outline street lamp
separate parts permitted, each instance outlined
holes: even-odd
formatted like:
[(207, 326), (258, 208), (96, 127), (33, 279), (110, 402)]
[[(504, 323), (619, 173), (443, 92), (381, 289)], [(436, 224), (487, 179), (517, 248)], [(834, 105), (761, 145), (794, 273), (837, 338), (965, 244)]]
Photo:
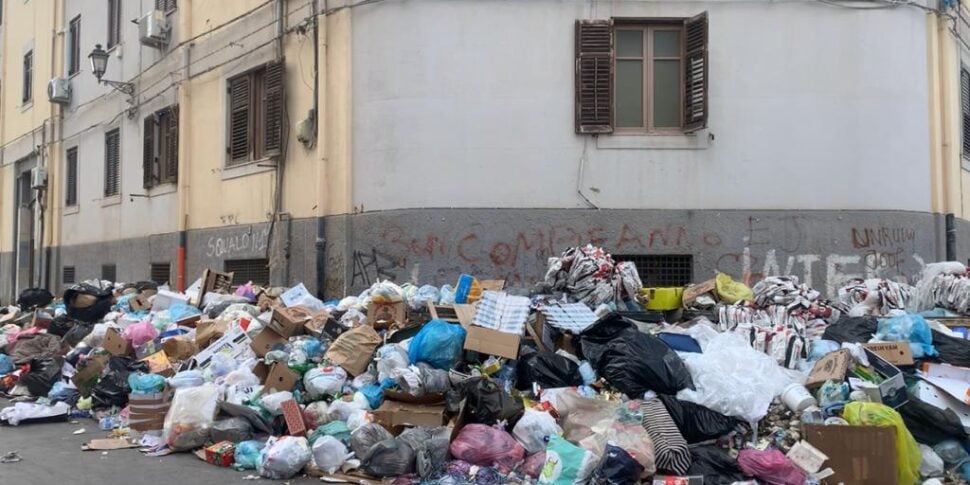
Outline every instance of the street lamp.
[(88, 57), (90, 59), (92, 70), (99, 83), (107, 85), (118, 91), (130, 96), (134, 95), (134, 87), (133, 83), (114, 81), (103, 79), (106, 70), (109, 53), (103, 49), (101, 44), (97, 44)]

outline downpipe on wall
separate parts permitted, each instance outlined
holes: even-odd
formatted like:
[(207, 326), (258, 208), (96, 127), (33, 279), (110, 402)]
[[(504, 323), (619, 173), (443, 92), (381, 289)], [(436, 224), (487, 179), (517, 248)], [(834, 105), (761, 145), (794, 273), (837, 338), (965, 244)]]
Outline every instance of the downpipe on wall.
[(946, 261), (956, 261), (957, 256), (956, 253), (956, 235), (955, 216), (952, 212), (945, 215), (945, 238), (946, 244), (945, 248)]

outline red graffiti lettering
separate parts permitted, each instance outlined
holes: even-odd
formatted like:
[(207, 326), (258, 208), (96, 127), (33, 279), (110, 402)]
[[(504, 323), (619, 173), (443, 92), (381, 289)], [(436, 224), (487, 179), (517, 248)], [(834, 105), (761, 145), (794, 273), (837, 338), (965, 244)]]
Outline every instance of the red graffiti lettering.
[(491, 262), (497, 266), (502, 266), (510, 263), (513, 256), (513, 249), (508, 243), (502, 242), (498, 242), (493, 245), (489, 254)]
[(602, 234), (604, 230), (602, 227), (596, 226), (597, 227), (590, 228), (587, 232), (587, 239), (589, 243), (595, 246), (601, 246), (606, 242), (606, 238)]
[(616, 244), (616, 250), (619, 251), (623, 249), (627, 244), (634, 243), (641, 249), (645, 247), (640, 235), (630, 228), (628, 224), (624, 224), (621, 229), (619, 237)]
[(462, 238), (459, 243), (457, 248), (459, 257), (464, 261), (470, 263), (477, 263), (481, 260), (479, 257), (474, 255), (467, 252), (465, 246), (469, 242), (478, 240), (478, 236), (474, 233), (470, 233)]

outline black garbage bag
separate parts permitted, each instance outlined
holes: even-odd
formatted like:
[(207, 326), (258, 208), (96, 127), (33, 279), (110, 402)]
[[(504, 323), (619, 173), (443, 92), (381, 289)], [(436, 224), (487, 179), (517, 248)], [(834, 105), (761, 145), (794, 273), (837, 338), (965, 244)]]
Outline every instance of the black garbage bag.
[(67, 313), (70, 317), (83, 322), (93, 323), (97, 322), (110, 312), (113, 301), (113, 294), (111, 289), (104, 289), (85, 283), (72, 286), (65, 291), (63, 299), (67, 308)]
[(355, 455), (359, 457), (363, 456), (377, 443), (393, 438), (394, 436), (382, 426), (376, 423), (368, 423), (353, 431), (351, 437), (350, 446)]
[(622, 448), (607, 443), (603, 457), (593, 473), (591, 480), (591, 484), (596, 485), (631, 485), (639, 483), (641, 474), (644, 472), (644, 467)]
[(660, 395), (659, 398), (664, 405), (686, 441), (691, 444), (718, 438), (731, 432), (740, 422), (735, 418), (729, 417), (700, 405), (691, 402), (678, 400), (675, 396)]
[(61, 340), (62, 345), (72, 349), (74, 347), (79, 343), (93, 331), (94, 325), (93, 323), (86, 323), (72, 320), (74, 324), (63, 336)]
[(124, 407), (128, 402), (128, 396), (131, 391), (128, 382), (128, 375), (135, 371), (148, 372), (147, 363), (135, 361), (127, 357), (111, 357), (101, 378), (91, 391), (92, 403), (93, 408), (101, 408), (113, 406)]
[(639, 331), (634, 323), (615, 313), (610, 313), (580, 335), (579, 350), (597, 372), (599, 376), (632, 398), (641, 398), (647, 390), (652, 390), (661, 394), (675, 394), (682, 389), (689, 388), (693, 389), (693, 383), (686, 366), (677, 354), (659, 339)]
[(464, 408), (464, 419), (466, 424), (479, 423), (491, 426), (503, 420), (508, 422), (507, 429), (512, 429), (524, 413), (524, 408), (522, 402), (514, 398), (495, 382), (487, 378), (475, 377), (461, 384), (461, 392), (465, 399)]
[(60, 315), (62, 316), (55, 317), (48, 326), (47, 333), (50, 334), (62, 337), (66, 335), (70, 330), (74, 328), (77, 322), (73, 319), (65, 315)]
[(746, 480), (746, 478), (734, 459), (722, 449), (709, 445), (707, 446), (694, 446), (690, 448), (692, 463), (686, 475), (693, 476), (704, 476), (704, 485), (730, 485), (735, 482), (740, 482)]
[(415, 464), (415, 454), (410, 445), (399, 439), (392, 438), (375, 444), (362, 458), (362, 469), (369, 474), (381, 478), (403, 475), (413, 472)]
[(53, 295), (47, 289), (39, 288), (27, 288), (19, 294), (16, 304), (24, 311), (30, 311), (40, 307), (44, 307), (53, 301)]
[(938, 359), (945, 363), (957, 366), (966, 367), (970, 367), (970, 341), (949, 336), (935, 330), (933, 330), (933, 345), (939, 353)]
[(552, 352), (534, 352), (518, 360), (517, 367), (516, 389), (525, 390), (531, 389), (534, 382), (544, 388), (553, 388), (578, 386), (583, 384), (582, 378), (579, 372), (579, 365), (570, 359)]
[(253, 433), (253, 426), (247, 419), (240, 417), (233, 417), (231, 418), (221, 419), (214, 422), (209, 430), (209, 438), (214, 444), (223, 441), (231, 441), (235, 443), (252, 439)]
[(847, 342), (852, 343), (864, 343), (869, 341), (877, 330), (878, 322), (876, 318), (871, 316), (857, 317), (846, 317), (841, 318), (833, 324), (828, 326), (825, 330), (822, 337), (823, 339), (835, 341), (839, 343)]
[(449, 447), (451, 434), (450, 428), (444, 427), (431, 428), (425, 427), (416, 427), (406, 429), (397, 437), (411, 446), (416, 455), (416, 467), (418, 475), (423, 478), (428, 478), (443, 467), (448, 460)]
[(61, 379), (63, 363), (63, 359), (59, 357), (47, 357), (29, 360), (29, 370), (22, 375), (19, 382), (24, 385), (33, 396), (38, 397), (46, 397), (56, 382)]
[(897, 409), (901, 416), (906, 426), (910, 431), (917, 442), (932, 446), (947, 439), (954, 439), (962, 441), (968, 438), (967, 434), (961, 423), (959, 416), (952, 409), (942, 410), (925, 402), (911, 394), (907, 403)]

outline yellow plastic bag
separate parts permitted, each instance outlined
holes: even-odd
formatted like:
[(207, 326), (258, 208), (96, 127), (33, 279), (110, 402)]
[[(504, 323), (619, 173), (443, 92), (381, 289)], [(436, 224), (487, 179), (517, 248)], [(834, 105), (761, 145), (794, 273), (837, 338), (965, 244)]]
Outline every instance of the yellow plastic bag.
[(731, 304), (744, 300), (749, 301), (753, 300), (753, 293), (751, 289), (743, 283), (734, 281), (728, 274), (718, 272), (715, 279), (715, 291), (719, 299), (723, 302)]
[(918, 445), (905, 425), (899, 413), (887, 406), (880, 403), (864, 402), (851, 402), (844, 407), (843, 418), (852, 425), (862, 425), (886, 427), (891, 426), (896, 428), (896, 441), (898, 468), (898, 485), (913, 485), (919, 480), (919, 468), (922, 458)]

